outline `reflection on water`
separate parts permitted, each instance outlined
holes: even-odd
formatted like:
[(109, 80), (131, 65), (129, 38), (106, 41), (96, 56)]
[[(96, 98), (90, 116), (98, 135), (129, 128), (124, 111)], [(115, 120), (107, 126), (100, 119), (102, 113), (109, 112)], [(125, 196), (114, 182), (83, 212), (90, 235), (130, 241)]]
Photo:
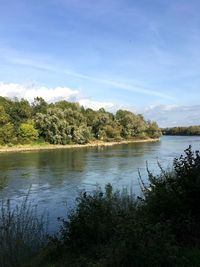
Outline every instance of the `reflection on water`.
[(8, 176), (3, 175), (5, 176), (0, 175), (0, 190), (3, 190), (5, 187), (6, 189), (6, 187), (8, 183)]
[(95, 148), (82, 148), (74, 149), (26, 152), (0, 154), (0, 197), (13, 199), (16, 203), (26, 194), (31, 184), (31, 190), (30, 197), (38, 206), (41, 211), (45, 209), (49, 211), (49, 215), (53, 222), (52, 229), (55, 227), (55, 219), (59, 216), (63, 216), (63, 212), (66, 212), (65, 202), (69, 207), (73, 206), (75, 199), (80, 191), (84, 189), (89, 190), (94, 190), (97, 184), (103, 186), (108, 182), (112, 183), (115, 188), (130, 187), (137, 194), (139, 193), (138, 174), (138, 168), (145, 180), (146, 175), (146, 161), (151, 170), (158, 171), (157, 160), (165, 167), (170, 165), (174, 157), (179, 156), (191, 143), (194, 149), (199, 149), (200, 143), (200, 137), (175, 137), (162, 137), (161, 142), (135, 144), (119, 145), (111, 147)]

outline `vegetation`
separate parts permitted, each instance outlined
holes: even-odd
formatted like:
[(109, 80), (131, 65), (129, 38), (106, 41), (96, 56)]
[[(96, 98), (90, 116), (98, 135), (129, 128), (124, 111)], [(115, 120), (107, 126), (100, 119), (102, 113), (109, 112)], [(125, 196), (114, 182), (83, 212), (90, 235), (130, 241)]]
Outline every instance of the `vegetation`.
[(180, 127), (164, 128), (162, 129), (162, 133), (165, 135), (180, 135), (187, 136), (192, 135), (197, 136), (195, 135), (200, 135), (200, 126), (190, 126), (188, 127)]
[(0, 97), (0, 145), (23, 144), (37, 142), (47, 142), (51, 144), (84, 144), (94, 140), (109, 141), (114, 141), (130, 139), (135, 139), (156, 138), (160, 136), (161, 132), (158, 126), (155, 122), (145, 121), (142, 115), (137, 115), (129, 111), (123, 110), (117, 111), (116, 115), (105, 111), (103, 108), (96, 111), (90, 109), (86, 109), (77, 103), (72, 103), (65, 101), (61, 101), (48, 104), (44, 99), (37, 97), (32, 104), (23, 99), (20, 100), (16, 99), (12, 100), (4, 97)]
[(0, 267), (15, 267), (26, 266), (30, 259), (35, 257), (46, 243), (47, 241), (47, 223), (43, 215), (39, 219), (39, 215), (37, 213), (37, 207), (32, 205), (28, 200), (28, 196), (24, 198), (20, 205), (13, 207), (13, 203), (9, 201), (1, 201), (0, 218)]
[[(196, 267), (200, 266), (200, 154), (197, 150), (194, 154), (190, 146), (181, 157), (174, 160), (172, 171), (164, 171), (160, 165), (160, 175), (154, 176), (148, 169), (149, 184), (145, 184), (140, 177), (141, 187), (144, 193), (141, 197), (136, 198), (133, 194), (126, 191), (119, 192), (119, 191), (114, 192), (112, 187), (109, 183), (102, 192), (101, 188), (92, 194), (88, 194), (84, 191), (77, 200), (77, 205), (68, 218), (69, 219), (59, 219), (61, 226), (59, 233), (57, 235), (49, 237), (47, 245), (44, 243), (43, 248), (36, 254), (32, 254), (28, 261), (21, 261), (21, 264), (11, 266), (22, 266), (31, 267), (35, 266), (52, 267), (68, 266), (77, 267), (81, 266), (90, 267), (156, 267)], [(7, 213), (4, 217), (4, 228), (0, 227), (0, 229), (9, 229), (6, 218), (12, 217)], [(2, 248), (7, 242), (5, 238), (0, 238)], [(24, 231), (31, 231), (31, 224), (28, 223)], [(24, 243), (19, 242), (17, 252)], [(16, 244), (14, 234), (14, 245)], [(28, 237), (31, 241), (32, 236)], [(11, 226), (15, 229), (15, 225)]]

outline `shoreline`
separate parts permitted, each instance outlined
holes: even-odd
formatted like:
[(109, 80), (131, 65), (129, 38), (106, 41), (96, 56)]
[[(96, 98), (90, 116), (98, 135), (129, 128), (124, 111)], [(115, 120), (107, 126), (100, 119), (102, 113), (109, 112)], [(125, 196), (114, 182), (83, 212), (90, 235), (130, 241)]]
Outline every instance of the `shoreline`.
[(115, 141), (107, 142), (99, 141), (95, 141), (90, 143), (84, 144), (76, 144), (60, 145), (46, 144), (38, 145), (40, 144), (34, 145), (17, 145), (12, 147), (6, 146), (4, 146), (0, 147), (0, 153), (11, 152), (15, 152), (34, 151), (46, 150), (65, 149), (77, 148), (102, 147), (107, 147), (116, 145), (127, 144), (141, 143), (152, 142), (156, 142), (160, 141), (160, 138), (156, 138), (154, 139), (150, 138), (148, 139), (129, 140)]

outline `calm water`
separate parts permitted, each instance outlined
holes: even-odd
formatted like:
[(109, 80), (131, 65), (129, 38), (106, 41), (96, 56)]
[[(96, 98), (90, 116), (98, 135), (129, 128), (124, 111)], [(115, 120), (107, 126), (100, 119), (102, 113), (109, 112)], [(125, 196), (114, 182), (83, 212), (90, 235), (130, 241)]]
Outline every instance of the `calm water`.
[(12, 199), (15, 203), (19, 202), (31, 186), (30, 199), (34, 201), (38, 206), (40, 211), (47, 210), (51, 221), (50, 230), (56, 229), (56, 218), (59, 216), (64, 216), (67, 212), (66, 204), (68, 209), (73, 206), (75, 199), (81, 190), (94, 190), (97, 184), (103, 186), (110, 181), (115, 188), (131, 187), (136, 194), (140, 193), (138, 182), (138, 168), (145, 180), (146, 174), (146, 161), (151, 170), (158, 172), (157, 162), (158, 158), (163, 166), (171, 166), (174, 157), (180, 156), (190, 143), (194, 149), (200, 149), (200, 137), (180, 137), (164, 136), (160, 142), (152, 143), (131, 144), (102, 148), (85, 148), (27, 152), (9, 153), (0, 154), (0, 197)]

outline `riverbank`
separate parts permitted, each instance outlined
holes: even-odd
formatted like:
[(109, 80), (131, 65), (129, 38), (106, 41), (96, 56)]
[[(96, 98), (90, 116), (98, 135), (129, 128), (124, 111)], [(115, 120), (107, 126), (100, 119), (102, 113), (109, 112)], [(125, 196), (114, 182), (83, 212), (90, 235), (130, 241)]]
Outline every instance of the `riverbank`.
[(64, 149), (76, 148), (91, 147), (105, 147), (117, 145), (135, 143), (155, 142), (161, 141), (160, 140), (160, 138), (153, 139), (150, 138), (146, 139), (127, 140), (117, 141), (106, 142), (100, 141), (95, 141), (90, 143), (84, 144), (80, 144), (60, 145), (56, 145), (44, 143), (38, 144), (25, 145), (5, 146), (0, 146), (0, 153), (9, 152), (21, 152), (25, 151), (44, 150)]

